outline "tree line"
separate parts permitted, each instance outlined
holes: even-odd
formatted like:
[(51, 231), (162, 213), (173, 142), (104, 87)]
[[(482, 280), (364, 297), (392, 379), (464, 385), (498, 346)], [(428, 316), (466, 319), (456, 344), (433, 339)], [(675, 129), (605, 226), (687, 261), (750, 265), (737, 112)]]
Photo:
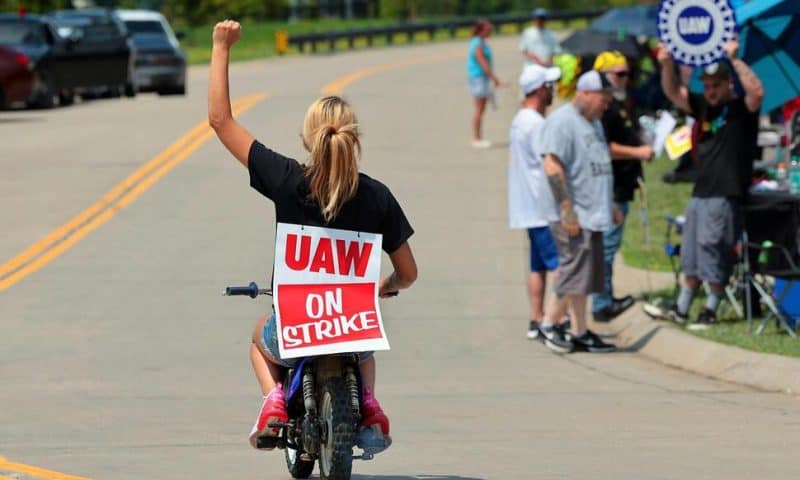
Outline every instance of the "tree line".
[(54, 10), (71, 8), (77, 4), (93, 3), (98, 6), (111, 6), (121, 8), (146, 8), (162, 11), (168, 18), (190, 25), (204, 25), (223, 17), (252, 20), (286, 20), (290, 18), (362, 18), (411, 19), (421, 16), (464, 16), (515, 13), (525, 13), (536, 7), (544, 7), (553, 11), (631, 5), (656, 2), (653, 0), (646, 2), (631, 0), (93, 0), (0, 0), (0, 11), (14, 12), (23, 7), (29, 13), (42, 13)]

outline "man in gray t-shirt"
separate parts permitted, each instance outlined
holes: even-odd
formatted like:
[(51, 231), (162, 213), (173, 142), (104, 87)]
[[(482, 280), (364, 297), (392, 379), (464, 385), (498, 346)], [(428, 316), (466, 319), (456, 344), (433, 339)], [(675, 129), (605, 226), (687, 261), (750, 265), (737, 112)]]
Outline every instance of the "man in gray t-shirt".
[[(593, 352), (613, 351), (615, 347), (602, 341), (598, 336), (586, 328), (586, 295), (603, 291), (604, 269), (602, 232), (621, 220), (621, 215), (613, 203), (613, 180), (610, 152), (599, 120), (611, 101), (613, 88), (607, 79), (596, 71), (588, 71), (578, 79), (576, 95), (572, 102), (562, 106), (548, 117), (542, 129), (540, 151), (543, 156), (543, 165), (559, 214), (560, 222), (551, 223), (550, 227), (559, 252), (560, 273), (554, 289), (561, 302), (566, 302), (572, 312), (571, 339), (566, 339), (558, 327), (546, 332), (546, 324), (541, 329), (549, 346), (562, 344), (568, 351), (572, 349)], [(545, 313), (544, 323), (556, 320), (554, 311)]]

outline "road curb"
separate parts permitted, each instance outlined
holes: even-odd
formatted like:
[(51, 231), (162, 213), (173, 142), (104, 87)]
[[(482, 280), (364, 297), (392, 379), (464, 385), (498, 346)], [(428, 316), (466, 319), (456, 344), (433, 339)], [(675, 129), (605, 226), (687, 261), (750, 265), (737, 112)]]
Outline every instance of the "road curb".
[(615, 344), (623, 350), (634, 351), (664, 364), (723, 381), (739, 384), (762, 390), (780, 392), (796, 395), (800, 395), (800, 359), (791, 358), (773, 354), (759, 353), (702, 339), (686, 333), (668, 322), (653, 320), (636, 306), (609, 324), (594, 323), (593, 329), (602, 334), (612, 336)]

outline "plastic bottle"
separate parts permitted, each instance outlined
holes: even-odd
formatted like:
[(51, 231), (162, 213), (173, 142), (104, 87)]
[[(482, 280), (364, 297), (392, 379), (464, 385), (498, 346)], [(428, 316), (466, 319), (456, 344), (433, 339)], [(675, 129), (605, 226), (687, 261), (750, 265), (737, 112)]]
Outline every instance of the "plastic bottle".
[(790, 164), (789, 169), (789, 174), (790, 192), (793, 194), (800, 194), (800, 155), (792, 155)]
[(778, 184), (778, 188), (781, 190), (787, 189), (788, 174), (786, 166), (786, 162), (780, 162), (777, 166), (775, 179)]

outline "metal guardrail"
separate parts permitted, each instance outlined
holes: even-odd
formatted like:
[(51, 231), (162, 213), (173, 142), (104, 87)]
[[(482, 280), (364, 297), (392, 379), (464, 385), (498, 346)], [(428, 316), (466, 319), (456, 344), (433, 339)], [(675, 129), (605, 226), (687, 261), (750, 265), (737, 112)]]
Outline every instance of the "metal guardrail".
[[(416, 23), (405, 23), (393, 25), (326, 31), (305, 34), (291, 35), (288, 40), (289, 46), (296, 46), (301, 53), (306, 53), (307, 47), (311, 53), (316, 52), (319, 44), (327, 44), (331, 51), (335, 50), (337, 42), (341, 40), (347, 40), (347, 49), (353, 49), (357, 39), (365, 39), (368, 47), (373, 45), (375, 38), (385, 37), (387, 44), (393, 44), (397, 35), (405, 35), (406, 40), (410, 42), (415, 34), (427, 33), (431, 39), (440, 31), (447, 31), (451, 38), (455, 38), (459, 29), (471, 27), (479, 17)], [(590, 20), (603, 14), (607, 9), (603, 8), (597, 8), (578, 11), (552, 12), (549, 16), (548, 21), (556, 21), (569, 22), (579, 20)], [(486, 17), (496, 26), (515, 25), (519, 33), (532, 21), (531, 15), (498, 15)]]

